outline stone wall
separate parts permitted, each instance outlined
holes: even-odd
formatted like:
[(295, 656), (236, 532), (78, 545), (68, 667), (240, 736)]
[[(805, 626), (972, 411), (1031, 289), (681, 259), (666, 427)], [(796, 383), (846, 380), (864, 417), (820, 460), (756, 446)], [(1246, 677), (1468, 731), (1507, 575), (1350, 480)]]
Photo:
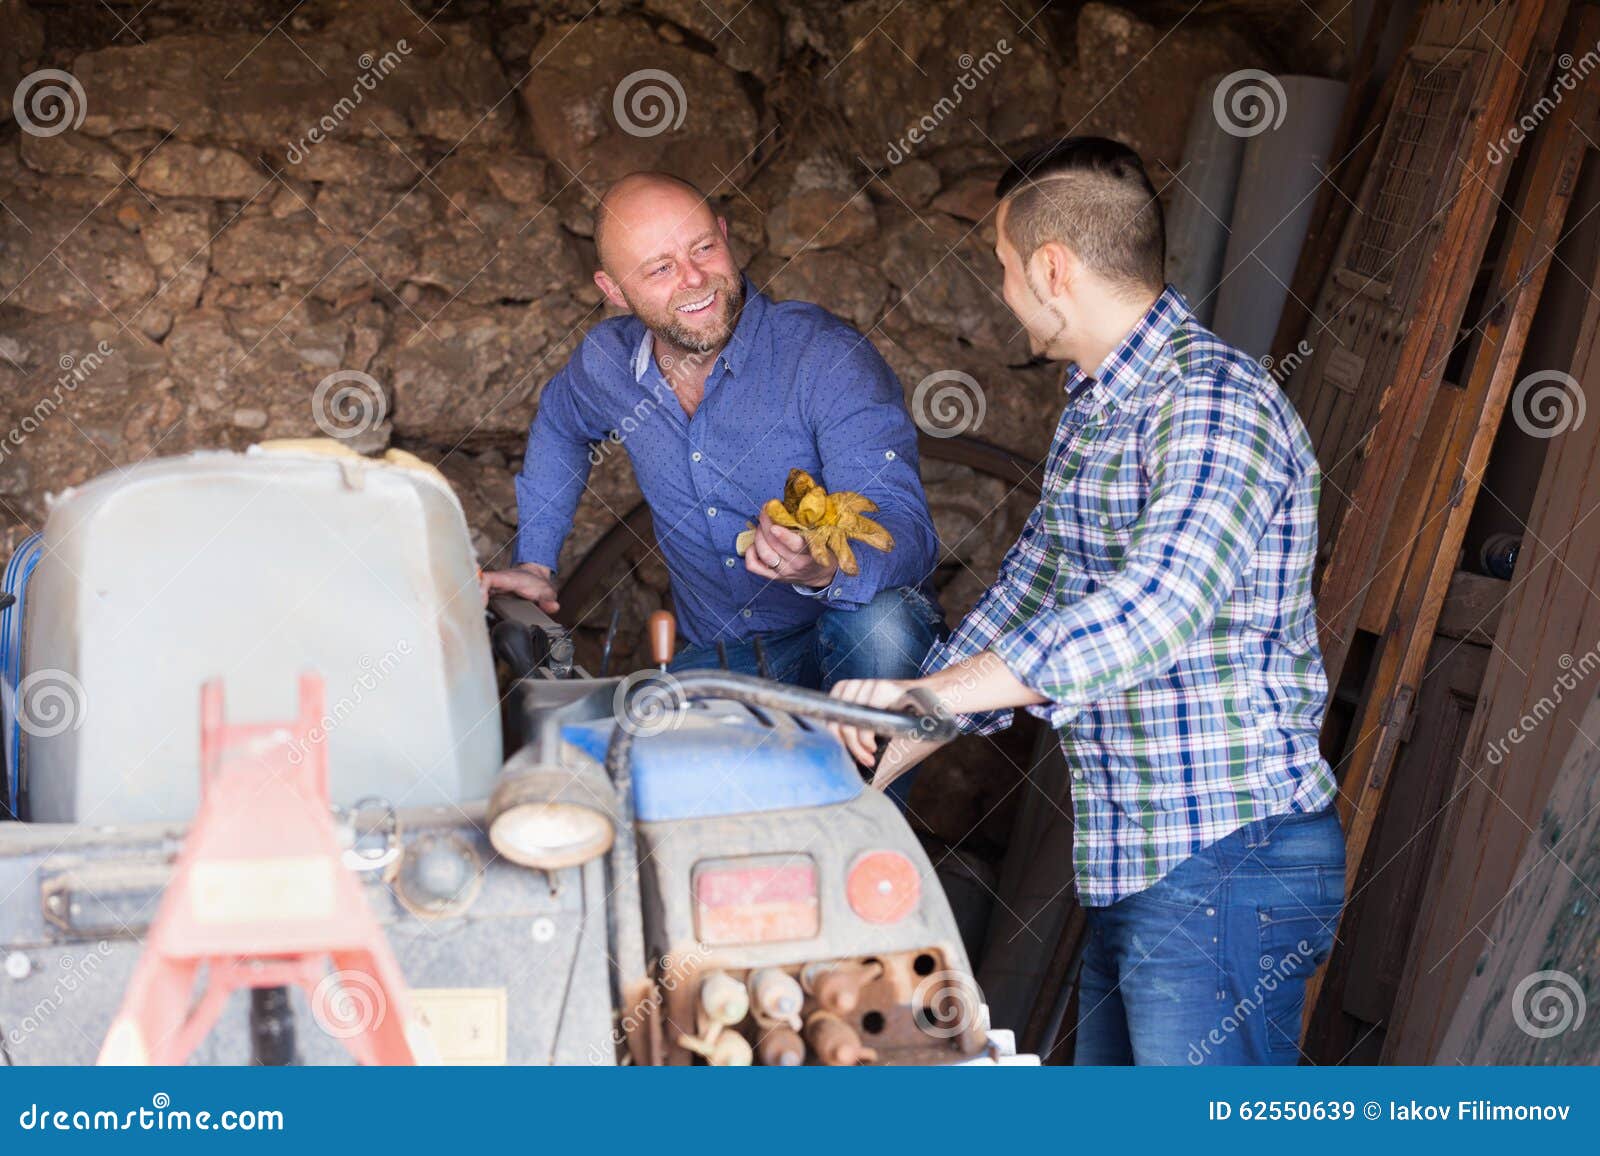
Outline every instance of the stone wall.
[[(69, 4), (0, 0), (0, 533), (4, 552), (44, 518), (49, 494), (149, 456), (337, 430), (365, 449), (396, 443), (440, 464), (460, 491), (485, 566), (505, 563), (516, 520), (512, 480), (541, 387), (605, 309), (593, 283), (592, 206), (608, 180), (637, 167), (671, 168), (714, 192), (752, 277), (774, 296), (815, 299), (863, 328), (914, 392), (933, 373), (966, 391), (967, 408), (917, 415), (1036, 458), (1045, 450), (1059, 402), (1054, 371), (1020, 368), (1028, 354), (998, 296), (990, 191), (1007, 152), (1070, 130), (1118, 135), (1144, 151), (1159, 185), (1177, 168), (1186, 119), (1209, 74), (1258, 67), (1337, 72), (1351, 35), (1346, 4), (1206, 3), (1174, 27), (1110, 5), (940, 0), (649, 0), (525, 3), (310, 0), (302, 4), (200, 0)], [(946, 609), (958, 616), (992, 575), (1028, 504), (960, 466), (929, 466), (929, 490), (946, 546)], [(638, 498), (623, 454), (611, 454), (596, 472), (562, 563), (568, 567)], [(639, 553), (640, 566), (613, 592), (633, 624), (662, 599), (666, 573)]]

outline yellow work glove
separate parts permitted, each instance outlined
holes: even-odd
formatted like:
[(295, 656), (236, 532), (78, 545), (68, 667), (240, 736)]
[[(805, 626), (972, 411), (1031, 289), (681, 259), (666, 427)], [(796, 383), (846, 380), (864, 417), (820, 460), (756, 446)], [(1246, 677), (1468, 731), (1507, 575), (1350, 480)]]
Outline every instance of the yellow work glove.
[[(841, 491), (830, 494), (804, 470), (792, 469), (788, 476), (783, 499), (770, 499), (762, 509), (772, 522), (798, 532), (805, 541), (812, 558), (820, 565), (830, 565), (837, 556), (839, 570), (849, 576), (856, 576), (860, 569), (850, 545), (853, 540), (886, 552), (893, 549), (893, 537), (882, 525), (863, 515), (878, 509), (874, 502), (857, 492)], [(736, 549), (742, 556), (754, 540), (756, 530), (752, 527), (738, 535)]]

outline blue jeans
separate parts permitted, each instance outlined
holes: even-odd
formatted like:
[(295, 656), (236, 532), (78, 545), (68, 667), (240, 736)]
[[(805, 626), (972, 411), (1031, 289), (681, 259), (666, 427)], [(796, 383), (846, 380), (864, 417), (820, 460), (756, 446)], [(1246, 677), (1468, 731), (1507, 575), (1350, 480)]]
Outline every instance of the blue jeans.
[[(814, 622), (795, 629), (759, 635), (771, 680), (823, 691), (844, 679), (909, 679), (919, 676), (921, 662), (935, 642), (947, 634), (943, 613), (930, 597), (912, 586), (882, 590), (871, 602), (856, 608), (830, 607)], [(715, 646), (685, 647), (668, 667), (670, 672), (721, 667), (722, 663)], [(748, 640), (726, 645), (728, 670), (750, 674), (760, 674), (753, 641)], [(903, 807), (915, 770), (896, 779), (887, 792)]]
[(1336, 808), (1310, 814), (1289, 814), (1253, 821), (1188, 859), (1151, 887), (1108, 906), (1087, 908), (1088, 938), (1083, 951), (1075, 1063), (1091, 1065), (1285, 1065), (1297, 1063), (1306, 981), (1330, 954), (1344, 897), (1345, 848)]

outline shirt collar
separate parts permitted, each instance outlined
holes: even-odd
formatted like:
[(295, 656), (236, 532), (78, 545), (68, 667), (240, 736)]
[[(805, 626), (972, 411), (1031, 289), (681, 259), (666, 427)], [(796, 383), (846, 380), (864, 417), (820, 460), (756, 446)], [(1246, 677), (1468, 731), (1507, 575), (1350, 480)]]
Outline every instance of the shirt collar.
[(1069, 365), (1064, 387), (1070, 395), (1086, 387), (1100, 405), (1111, 409), (1130, 399), (1142, 386), (1153, 378), (1165, 359), (1164, 354), (1173, 334), (1191, 316), (1191, 309), (1181, 293), (1173, 286), (1167, 285), (1147, 312), (1123, 340), (1105, 359), (1091, 378), (1075, 363)]
[[(753, 354), (757, 340), (770, 300), (756, 288), (748, 278), (743, 278), (744, 303), (734, 331), (719, 357), (731, 373), (737, 376)], [(653, 362), (653, 333), (646, 327), (633, 357), (632, 369), (635, 381), (642, 383)]]

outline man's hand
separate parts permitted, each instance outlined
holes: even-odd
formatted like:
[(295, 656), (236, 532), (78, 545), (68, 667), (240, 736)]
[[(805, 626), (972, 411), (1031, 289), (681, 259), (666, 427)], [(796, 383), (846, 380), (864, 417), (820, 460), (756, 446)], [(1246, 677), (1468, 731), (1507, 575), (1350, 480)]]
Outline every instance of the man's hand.
[(747, 571), (762, 577), (820, 589), (830, 584), (837, 572), (837, 560), (825, 566), (817, 563), (812, 557), (801, 535), (794, 530), (775, 524), (764, 511), (760, 515), (753, 542), (744, 554)]
[(515, 568), (483, 572), (480, 576), (480, 584), (485, 604), (492, 593), (508, 593), (535, 603), (547, 614), (553, 614), (559, 607), (549, 568), (536, 563), (525, 563)]
[[(876, 756), (877, 735), (853, 726), (830, 723), (829, 729), (845, 746), (858, 763), (876, 769), (870, 786), (881, 791), (942, 746), (944, 742), (896, 737), (887, 744), (881, 759)], [(926, 680), (870, 680), (842, 680), (833, 686), (829, 696), (848, 702), (892, 710), (902, 702), (908, 690), (920, 686), (926, 688)]]

